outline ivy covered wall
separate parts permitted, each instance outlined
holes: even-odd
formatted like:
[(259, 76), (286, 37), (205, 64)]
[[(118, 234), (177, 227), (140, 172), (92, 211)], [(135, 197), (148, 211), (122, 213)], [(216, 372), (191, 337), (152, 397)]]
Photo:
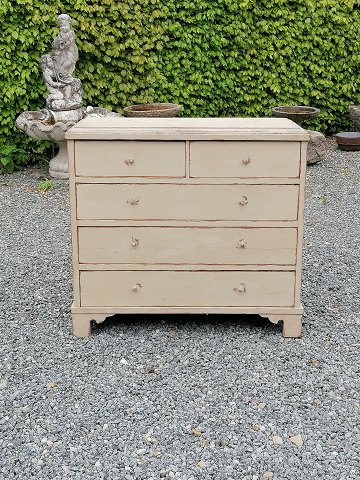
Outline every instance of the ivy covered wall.
[(41, 55), (51, 50), (51, 43), (57, 32), (57, 14), (67, 12), (72, 18), (80, 57), (75, 74), (83, 83), (85, 105), (102, 106), (121, 112), (122, 108), (130, 104), (157, 101), (182, 103), (185, 116), (269, 116), (273, 106), (301, 104), (319, 107), (323, 113), (311, 126), (324, 132), (352, 128), (347, 111), (349, 104), (360, 103), (360, 0), (231, 0), (48, 0), (0, 0), (0, 19), (2, 27), (0, 38), (0, 149), (10, 145), (32, 154), (18, 155), (17, 163), (26, 162), (49, 145), (28, 138), (14, 127), (15, 118), (23, 111), (44, 108), (45, 90), (38, 61)]

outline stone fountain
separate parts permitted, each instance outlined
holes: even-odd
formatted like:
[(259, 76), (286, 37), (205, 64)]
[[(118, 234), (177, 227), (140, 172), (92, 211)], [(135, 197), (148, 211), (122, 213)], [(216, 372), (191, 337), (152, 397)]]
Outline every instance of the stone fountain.
[(73, 76), (78, 56), (78, 49), (75, 42), (75, 36), (71, 26), (72, 22), (70, 16), (66, 14), (58, 15), (59, 35), (53, 40), (51, 53), (42, 56), (40, 62), (47, 91), (46, 108), (38, 111), (27, 111), (20, 114), (16, 120), (16, 126), (32, 138), (39, 140), (50, 140), (56, 142), (59, 146), (59, 152), (49, 163), (49, 173), (53, 178), (68, 179), (68, 157), (65, 133), (80, 120), (87, 116), (120, 116), (115, 113), (99, 107), (90, 107), (84, 108), (82, 104), (82, 88), (81, 81)]

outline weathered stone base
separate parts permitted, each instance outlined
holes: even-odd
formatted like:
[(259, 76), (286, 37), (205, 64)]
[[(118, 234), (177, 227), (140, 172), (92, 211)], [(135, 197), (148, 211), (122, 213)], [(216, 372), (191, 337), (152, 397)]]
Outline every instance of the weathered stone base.
[(68, 161), (67, 142), (63, 141), (58, 143), (59, 147), (59, 151), (57, 155), (50, 161), (49, 166), (49, 173), (51, 177), (58, 179), (69, 179)]

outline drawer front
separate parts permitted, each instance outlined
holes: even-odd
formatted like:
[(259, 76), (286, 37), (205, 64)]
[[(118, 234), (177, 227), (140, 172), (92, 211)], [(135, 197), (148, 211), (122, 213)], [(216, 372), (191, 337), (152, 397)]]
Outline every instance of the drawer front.
[(79, 247), (79, 263), (137, 264), (194, 264), (222, 265), (228, 264), (235, 265), (296, 265), (296, 255), (297, 230), (293, 228), (230, 228), (200, 227), (196, 228), (182, 227), (80, 227), (78, 231)]
[(144, 220), (159, 219), (194, 220), (296, 220), (298, 209), (298, 185), (189, 185), (149, 184), (145, 185), (113, 184), (77, 184), (77, 219), (115, 219)]
[(234, 141), (225, 142), (209, 141), (190, 142), (190, 177), (238, 177), (242, 178), (257, 177), (265, 177), (269, 178), (273, 177), (299, 177), (300, 153), (300, 142), (244, 142)]
[(170, 142), (144, 141), (140, 142), (132, 141), (77, 141), (75, 144), (75, 168), (77, 176), (116, 177), (131, 177), (135, 176), (142, 177), (185, 177), (185, 142)]
[(273, 306), (288, 307), (294, 305), (294, 288), (295, 272), (222, 272), (150, 271), (127, 272), (123, 271), (82, 271), (80, 275), (81, 295), (81, 306), (217, 306)]

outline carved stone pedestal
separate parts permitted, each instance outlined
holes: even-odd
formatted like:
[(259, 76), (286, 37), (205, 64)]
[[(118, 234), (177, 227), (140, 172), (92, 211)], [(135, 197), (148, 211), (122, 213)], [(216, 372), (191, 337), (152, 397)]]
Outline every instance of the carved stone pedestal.
[(63, 141), (58, 143), (59, 147), (59, 151), (57, 155), (50, 161), (49, 166), (49, 173), (51, 177), (58, 179), (69, 179), (68, 161), (67, 142)]

